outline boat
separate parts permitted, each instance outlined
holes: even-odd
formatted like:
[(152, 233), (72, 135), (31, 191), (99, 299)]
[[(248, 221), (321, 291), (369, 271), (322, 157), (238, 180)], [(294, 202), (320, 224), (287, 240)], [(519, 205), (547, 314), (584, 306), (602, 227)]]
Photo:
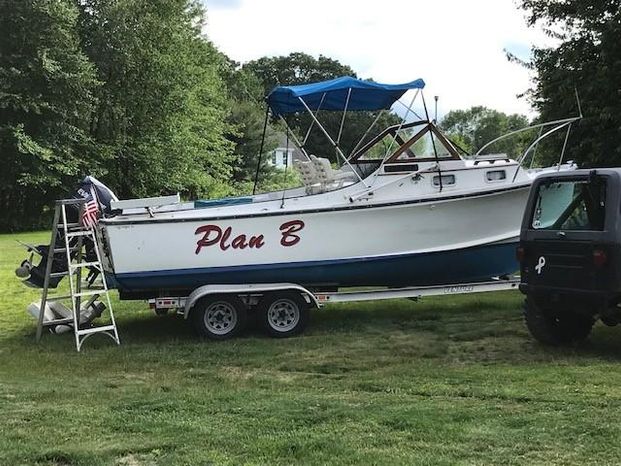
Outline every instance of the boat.
[[(205, 284), (295, 283), (316, 291), (365, 286), (396, 287), (484, 281), (516, 272), (519, 266), (514, 254), (519, 238), (521, 217), (533, 179), (550, 170), (573, 170), (576, 165), (562, 162), (547, 168), (531, 169), (522, 162), (540, 139), (561, 128), (569, 128), (579, 117), (545, 123), (553, 128), (543, 132), (518, 161), (504, 154), (466, 156), (438, 127), (426, 112), (420, 119), (391, 126), (346, 155), (318, 119), (320, 111), (356, 111), (387, 111), (407, 93), (422, 97), (423, 81), (419, 79), (405, 84), (389, 85), (345, 77), (317, 83), (276, 87), (266, 98), (273, 117), (283, 119), (288, 113), (307, 112), (334, 147), (341, 167), (335, 168), (323, 154), (306, 154), (306, 160), (293, 162), (304, 185), (297, 188), (224, 199), (184, 202), (175, 196), (119, 201), (112, 200), (96, 229), (103, 248), (104, 267), (109, 285), (118, 289), (123, 299), (184, 295)], [(405, 116), (413, 114), (411, 104)]]

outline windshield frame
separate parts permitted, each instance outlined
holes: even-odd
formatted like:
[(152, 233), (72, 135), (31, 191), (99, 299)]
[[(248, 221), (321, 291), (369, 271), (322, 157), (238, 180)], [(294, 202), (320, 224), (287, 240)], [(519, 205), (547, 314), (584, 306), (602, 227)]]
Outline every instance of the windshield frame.
[[(350, 164), (367, 164), (369, 163), (386, 164), (426, 162), (437, 160), (435, 156), (429, 157), (412, 157), (404, 159), (398, 158), (425, 135), (430, 133), (435, 140), (435, 142), (444, 147), (449, 156), (438, 157), (439, 160), (462, 160), (458, 152), (448, 140), (438, 129), (434, 124), (426, 120), (422, 120), (402, 125), (395, 125), (387, 128), (372, 139), (348, 158)], [(387, 136), (392, 136), (397, 144), (394, 150), (387, 156), (383, 158), (369, 159), (362, 159), (366, 153)], [(396, 131), (424, 125), (425, 127), (405, 141)]]

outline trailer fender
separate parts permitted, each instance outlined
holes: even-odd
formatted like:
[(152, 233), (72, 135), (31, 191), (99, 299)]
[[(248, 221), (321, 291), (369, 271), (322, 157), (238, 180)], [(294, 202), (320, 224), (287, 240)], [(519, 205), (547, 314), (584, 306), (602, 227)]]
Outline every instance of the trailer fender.
[(208, 295), (215, 294), (228, 294), (243, 295), (248, 294), (290, 290), (297, 291), (304, 295), (309, 303), (319, 309), (320, 304), (315, 295), (303, 286), (292, 283), (268, 283), (266, 284), (224, 284), (204, 285), (196, 289), (187, 297), (184, 308), (184, 319), (188, 319), (190, 311), (196, 302), (200, 299)]

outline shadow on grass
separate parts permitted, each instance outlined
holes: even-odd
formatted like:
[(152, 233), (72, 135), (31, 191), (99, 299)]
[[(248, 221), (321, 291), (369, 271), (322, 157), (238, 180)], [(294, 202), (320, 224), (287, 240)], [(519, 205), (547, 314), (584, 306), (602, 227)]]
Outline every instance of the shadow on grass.
[[(449, 358), (465, 362), (544, 362), (574, 358), (589, 360), (596, 358), (614, 361), (621, 360), (621, 329), (610, 328), (597, 324), (589, 340), (569, 347), (552, 348), (541, 345), (533, 340), (523, 324), (518, 299), (511, 295), (506, 299), (439, 299), (417, 304), (408, 300), (334, 305), (312, 312), (310, 325), (305, 334), (311, 339), (331, 345), (346, 345), (359, 340), (376, 341), (378, 346), (387, 345), (392, 347), (391, 351), (412, 352), (412, 357), (439, 359)], [(126, 309), (116, 318), (122, 345), (164, 345), (168, 344), (199, 345), (203, 342), (196, 334), (190, 323), (175, 315), (157, 316), (149, 311), (130, 312)], [(21, 347), (34, 345), (34, 321), (32, 327), (17, 328), (2, 339), (11, 346)], [(250, 326), (236, 341), (244, 345), (271, 341), (255, 319), (250, 319)], [(44, 347), (61, 349), (73, 347), (73, 334), (69, 333), (64, 335), (45, 335)], [(87, 347), (95, 349), (111, 345), (105, 336), (96, 336), (89, 339)], [(430, 342), (428, 351), (408, 348), (407, 340)], [(227, 342), (216, 342), (215, 345), (227, 345)]]
[(182, 316), (171, 315), (159, 316), (152, 314), (147, 314), (134, 317), (123, 316), (123, 319), (118, 319), (117, 324), (119, 332), (126, 340), (135, 343), (165, 342), (171, 340), (198, 340), (198, 338), (188, 322), (185, 321)]

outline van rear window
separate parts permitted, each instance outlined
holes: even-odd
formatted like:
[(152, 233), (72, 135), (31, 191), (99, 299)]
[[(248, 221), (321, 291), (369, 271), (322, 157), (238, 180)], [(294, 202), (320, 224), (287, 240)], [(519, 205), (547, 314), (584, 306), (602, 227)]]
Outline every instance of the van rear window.
[(541, 184), (538, 189), (531, 221), (531, 228), (539, 230), (581, 230), (600, 231), (604, 229), (605, 211), (606, 185), (605, 179), (600, 177), (589, 180), (576, 180), (558, 181)]

